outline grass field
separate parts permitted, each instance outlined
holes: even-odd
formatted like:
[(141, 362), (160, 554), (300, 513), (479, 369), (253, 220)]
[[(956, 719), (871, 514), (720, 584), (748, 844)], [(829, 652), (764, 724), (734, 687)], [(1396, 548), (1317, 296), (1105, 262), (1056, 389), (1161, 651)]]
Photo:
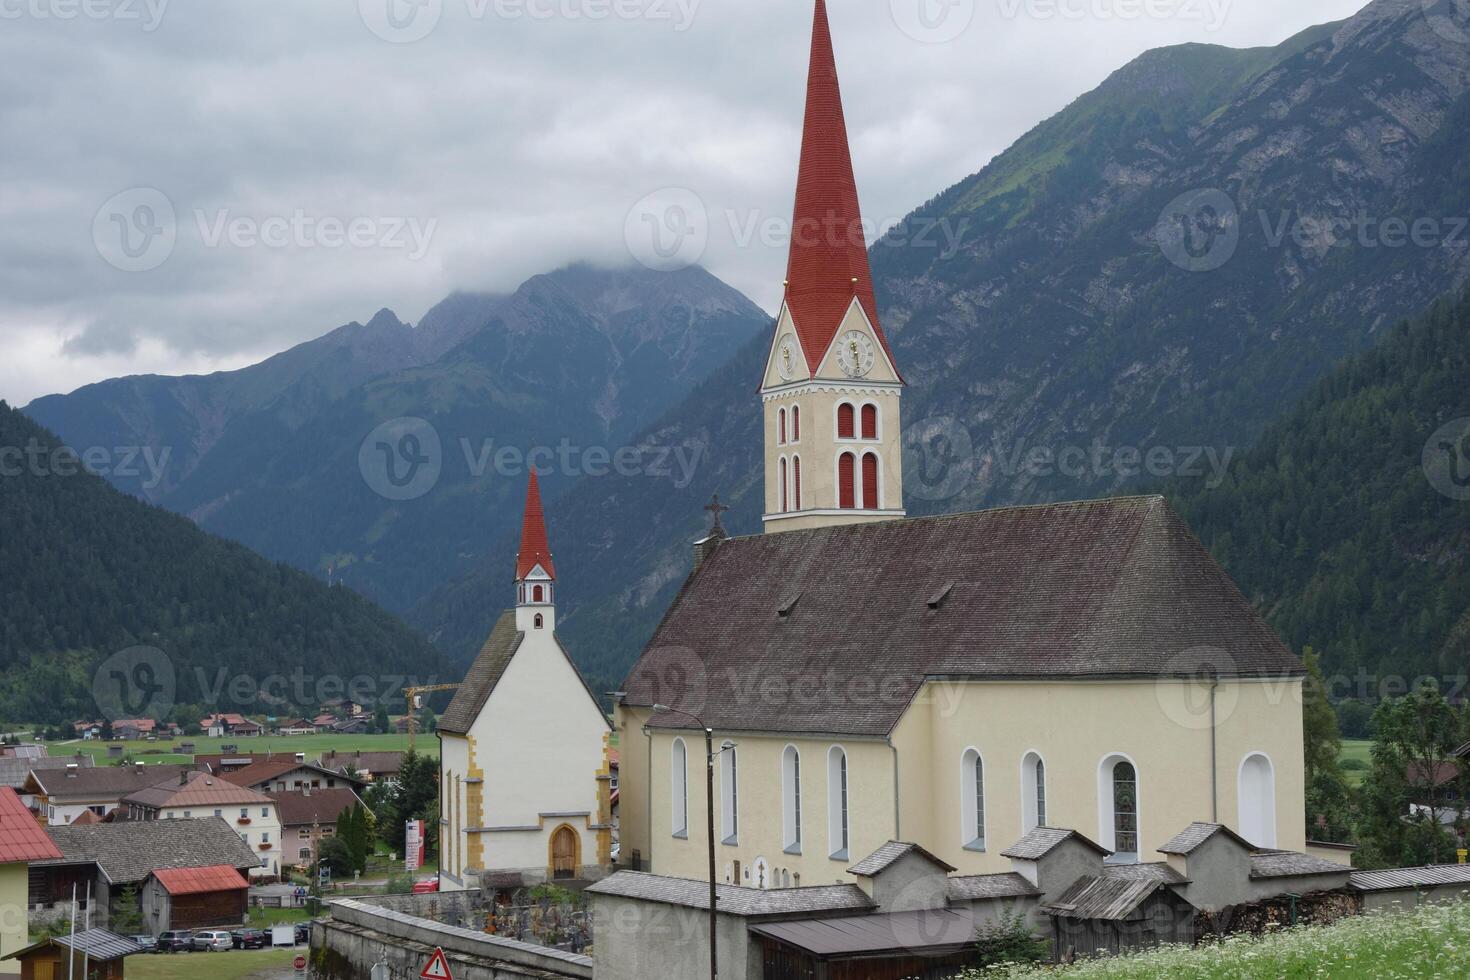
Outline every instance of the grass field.
[(1330, 926), (1291, 928), (1262, 938), (1234, 937), (1218, 944), (1194, 948), (1172, 947), (1138, 955), (1093, 961), (1069, 968), (994, 970), (964, 975), (972, 980), (1012, 977), (1047, 977), (1057, 980), (1302, 980), (1313, 977), (1334, 980), (1459, 980), (1470, 974), (1470, 902), (1456, 902), (1407, 912), (1354, 917)]
[(268, 980), (292, 974), (291, 965), (295, 955), (306, 952), (305, 947), (294, 949), (251, 951), (238, 950), (222, 953), (140, 954), (126, 958), (126, 975), (129, 980), (199, 980), (206, 977), (210, 980)]
[[(1369, 740), (1342, 740), (1342, 750), (1339, 757), (1340, 761), (1359, 760), (1367, 766), (1371, 766), (1371, 749), (1373, 743)], [(1345, 774), (1350, 785), (1355, 787), (1361, 785), (1367, 774), (1367, 768), (1345, 770)]]
[[(64, 755), (79, 751), (94, 756), (100, 765), (108, 763), (108, 745), (121, 745), (125, 754), (149, 763), (188, 762), (190, 758), (177, 752), (178, 742), (193, 742), (199, 754), (215, 754), (221, 752), (224, 745), (233, 743), (242, 754), (271, 752), (306, 753), (310, 759), (334, 748), (339, 754), (355, 751), (406, 751), (409, 746), (407, 734), (369, 735), (319, 735), (271, 736), (252, 738), (212, 738), (198, 737), (173, 740), (110, 742), (78, 740), (48, 745), (50, 755)], [(432, 734), (419, 734), (415, 740), (416, 752), (438, 758), (439, 740)]]

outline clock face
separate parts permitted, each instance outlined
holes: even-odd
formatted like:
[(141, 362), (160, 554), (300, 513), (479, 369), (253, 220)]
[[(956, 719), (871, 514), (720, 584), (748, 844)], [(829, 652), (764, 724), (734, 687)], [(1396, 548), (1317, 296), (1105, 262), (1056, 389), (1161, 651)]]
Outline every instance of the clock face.
[(796, 376), (798, 369), (796, 362), (798, 355), (795, 336), (788, 333), (782, 337), (778, 344), (777, 355), (777, 366), (780, 376), (785, 380), (790, 381)]
[(864, 377), (872, 370), (876, 357), (875, 347), (870, 337), (861, 331), (853, 330), (846, 333), (839, 341), (838, 355), (840, 367), (849, 377)]

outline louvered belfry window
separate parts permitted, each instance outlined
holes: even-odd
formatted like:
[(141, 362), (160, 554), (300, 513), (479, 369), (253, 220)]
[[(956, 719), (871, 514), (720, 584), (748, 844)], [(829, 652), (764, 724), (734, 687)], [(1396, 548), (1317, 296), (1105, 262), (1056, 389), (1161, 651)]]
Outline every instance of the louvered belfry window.
[(838, 406), (837, 419), (837, 437), (843, 439), (852, 439), (855, 435), (854, 408), (850, 403), (843, 403)]
[(861, 420), (862, 438), (866, 440), (877, 439), (877, 407), (871, 404), (867, 404), (862, 407)]
[(871, 510), (878, 509), (879, 504), (878, 481), (878, 456), (873, 453), (866, 453), (863, 458), (862, 478), (863, 482), (862, 492), (863, 500), (863, 508)]
[(839, 457), (838, 472), (839, 507), (843, 509), (852, 509), (856, 508), (855, 493), (855, 456), (851, 453), (844, 453)]

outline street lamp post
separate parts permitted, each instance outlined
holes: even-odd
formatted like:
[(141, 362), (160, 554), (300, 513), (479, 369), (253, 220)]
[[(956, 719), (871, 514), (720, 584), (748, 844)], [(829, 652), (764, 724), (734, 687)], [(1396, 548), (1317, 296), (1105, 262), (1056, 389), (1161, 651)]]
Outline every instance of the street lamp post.
[(709, 904), (710, 956), (710, 980), (717, 980), (717, 889), (714, 802), (714, 769), (715, 755), (713, 745), (713, 730), (699, 718), (691, 713), (656, 703), (653, 707), (654, 712), (679, 714), (694, 720), (704, 731), (706, 750), (707, 828), (708, 848)]

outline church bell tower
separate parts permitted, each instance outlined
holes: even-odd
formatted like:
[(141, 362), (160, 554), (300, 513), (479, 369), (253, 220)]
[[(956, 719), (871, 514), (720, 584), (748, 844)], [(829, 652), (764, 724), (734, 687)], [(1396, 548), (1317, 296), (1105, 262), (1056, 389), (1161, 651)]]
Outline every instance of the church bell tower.
[(765, 530), (769, 532), (903, 518), (900, 400), (904, 384), (878, 319), (829, 28), (825, 0), (816, 0), (803, 136), (795, 200), (785, 292), (761, 386), (765, 452)]
[(555, 630), (555, 571), (549, 546), (537, 475), (533, 469), (530, 475), (525, 504), (520, 548), (518, 553), (515, 583), (516, 597), (516, 625), (519, 632), (527, 633), (539, 630)]

